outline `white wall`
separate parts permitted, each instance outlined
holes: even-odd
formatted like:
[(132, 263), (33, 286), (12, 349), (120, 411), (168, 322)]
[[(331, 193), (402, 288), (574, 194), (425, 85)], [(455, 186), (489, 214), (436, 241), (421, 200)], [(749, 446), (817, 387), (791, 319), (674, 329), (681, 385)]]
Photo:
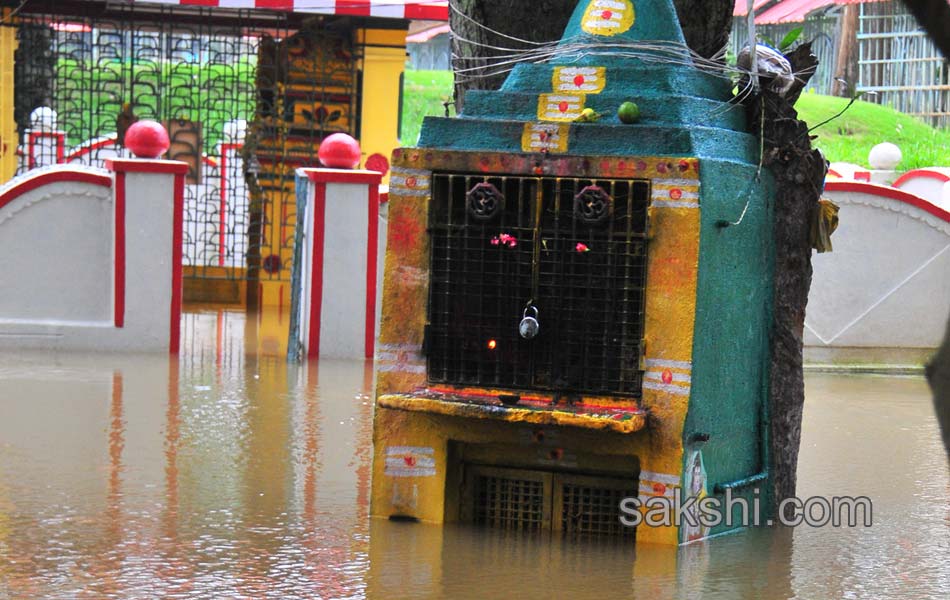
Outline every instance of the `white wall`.
[[(26, 191), (0, 209), (0, 254), (6, 258), (0, 276), (0, 348), (26, 348), (115, 351), (169, 351), (172, 327), (174, 252), (175, 177), (181, 177), (169, 172), (136, 172), (137, 165), (160, 163), (159, 169), (185, 165), (168, 161), (127, 161), (136, 165), (125, 174), (125, 245), (124, 325), (116, 328), (115, 290), (116, 286), (116, 186), (107, 187), (73, 181), (57, 181)], [(110, 180), (118, 176), (92, 168), (60, 166), (34, 170), (0, 188), (0, 194), (51, 173), (95, 174)]]
[(112, 242), (113, 206), (111, 189), (87, 183), (54, 183), (23, 194), (0, 210), (0, 256), (4, 257), (0, 277), (0, 320), (112, 321)]
[[(934, 348), (939, 345), (950, 311), (950, 222), (912, 205), (874, 193), (826, 191), (826, 196), (840, 206), (840, 226), (832, 238), (834, 252), (813, 255), (814, 274), (807, 307), (805, 341), (807, 346), (824, 347)], [(876, 186), (865, 186), (866, 190), (873, 191)]]

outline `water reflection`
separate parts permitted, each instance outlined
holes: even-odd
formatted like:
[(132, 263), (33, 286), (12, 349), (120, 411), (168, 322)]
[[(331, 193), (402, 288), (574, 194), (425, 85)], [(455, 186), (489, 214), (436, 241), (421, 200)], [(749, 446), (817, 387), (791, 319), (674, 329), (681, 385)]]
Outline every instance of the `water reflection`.
[(442, 527), (368, 520), (372, 426), (372, 365), (361, 361), (325, 361), (293, 366), (283, 359), (284, 315), (245, 318), (240, 312), (208, 309), (186, 314), (181, 358), (130, 355), (88, 356), (20, 353), (0, 356), (0, 598), (482, 598), (491, 596), (529, 598), (703, 598), (946, 597), (950, 590), (950, 486), (924, 384), (920, 379), (810, 376), (800, 475), (801, 495), (868, 495), (875, 501), (872, 529), (810, 529), (750, 531), (679, 549), (646, 545), (634, 547), (610, 542), (519, 537), (461, 526)]

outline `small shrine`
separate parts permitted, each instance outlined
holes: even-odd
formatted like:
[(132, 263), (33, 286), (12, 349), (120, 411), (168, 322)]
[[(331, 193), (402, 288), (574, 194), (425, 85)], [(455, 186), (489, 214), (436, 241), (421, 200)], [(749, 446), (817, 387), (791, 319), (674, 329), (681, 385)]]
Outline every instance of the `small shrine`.
[[(743, 109), (733, 102), (732, 80), (689, 54), (670, 0), (581, 0), (549, 59), (517, 63), (500, 90), (468, 93), (459, 118), (427, 118), (417, 147), (394, 151), (390, 193), (389, 234), (378, 359), (372, 515), (435, 522), (458, 521), (520, 531), (552, 530), (567, 535), (611, 535), (664, 544), (686, 543), (729, 529), (729, 525), (629, 526), (622, 522), (621, 502), (633, 498), (644, 512), (648, 501), (731, 496), (758, 499), (768, 485), (767, 428), (768, 335), (772, 289), (772, 225), (768, 177), (759, 176), (759, 141), (747, 131)], [(767, 513), (768, 498), (758, 500)]]

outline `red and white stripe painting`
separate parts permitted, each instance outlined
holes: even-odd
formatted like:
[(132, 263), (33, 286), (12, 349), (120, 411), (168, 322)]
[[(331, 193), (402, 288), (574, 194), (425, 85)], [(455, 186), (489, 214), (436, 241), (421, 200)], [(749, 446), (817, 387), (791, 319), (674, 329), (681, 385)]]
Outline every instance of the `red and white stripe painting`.
[(308, 13), (406, 19), (448, 21), (448, 1), (440, 1), (370, 0), (133, 0), (145, 4), (160, 4), (217, 8), (275, 10)]

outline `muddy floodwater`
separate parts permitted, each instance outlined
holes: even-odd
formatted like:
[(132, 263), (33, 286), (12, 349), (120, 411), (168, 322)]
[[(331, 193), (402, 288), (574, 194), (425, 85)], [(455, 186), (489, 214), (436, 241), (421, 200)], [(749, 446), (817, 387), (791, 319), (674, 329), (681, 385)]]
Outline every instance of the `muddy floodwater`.
[(866, 528), (755, 529), (680, 548), (516, 536), (461, 526), (441, 527), (369, 519), (373, 371), (370, 363), (338, 360), (291, 366), (285, 361), (286, 316), (245, 317), (242, 313), (207, 309), (185, 315), (181, 357), (23, 353), (0, 354), (0, 598), (284, 598), (542, 598), (546, 599), (675, 598), (950, 598), (950, 480), (925, 382), (915, 377), (809, 375), (799, 475), (799, 496), (869, 496), (873, 502), (873, 526)]

